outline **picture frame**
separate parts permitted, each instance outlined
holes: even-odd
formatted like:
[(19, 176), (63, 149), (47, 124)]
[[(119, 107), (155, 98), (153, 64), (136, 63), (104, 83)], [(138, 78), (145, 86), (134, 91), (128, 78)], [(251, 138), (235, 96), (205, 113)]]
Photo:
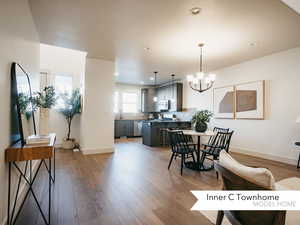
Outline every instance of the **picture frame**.
[(213, 109), (215, 117), (215, 118), (220, 119), (235, 119), (235, 87), (236, 86), (232, 85), (231, 86), (227, 86), (216, 88), (214, 88), (213, 93)]

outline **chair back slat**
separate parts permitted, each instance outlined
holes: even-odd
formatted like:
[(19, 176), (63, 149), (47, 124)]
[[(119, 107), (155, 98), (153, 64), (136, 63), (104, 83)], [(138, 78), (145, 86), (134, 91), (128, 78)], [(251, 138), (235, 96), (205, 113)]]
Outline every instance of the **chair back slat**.
[[(213, 132), (217, 134), (218, 132), (222, 132), (226, 133), (229, 132), (229, 128), (226, 128), (214, 127)], [(216, 135), (212, 136), (211, 136), (208, 141), (208, 145), (211, 145), (214, 141), (216, 137)]]
[(172, 151), (184, 151), (188, 152), (189, 150), (188, 142), (186, 137), (182, 131), (169, 131), (169, 135), (171, 146)]
[(219, 131), (215, 136), (215, 137), (209, 146), (209, 151), (212, 153), (216, 151), (219, 151), (224, 149), (227, 153), (229, 150), (229, 149), (231, 138), (234, 132), (235, 131), (227, 132), (223, 132)]

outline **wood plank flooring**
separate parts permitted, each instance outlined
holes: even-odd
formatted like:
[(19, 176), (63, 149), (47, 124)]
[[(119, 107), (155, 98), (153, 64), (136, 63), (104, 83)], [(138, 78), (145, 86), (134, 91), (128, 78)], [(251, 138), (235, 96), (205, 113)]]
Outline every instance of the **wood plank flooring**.
[[(179, 165), (179, 159), (173, 163), (169, 171), (167, 169), (170, 153), (169, 148), (152, 148), (142, 145), (140, 139), (117, 140), (115, 153), (102, 155), (83, 155), (79, 152), (63, 151), (57, 150), (56, 173), (56, 182), (53, 189), (52, 225), (188, 225), (211, 225), (210, 221), (199, 212), (189, 211), (196, 200), (190, 192), (192, 190), (220, 189), (221, 183), (217, 178), (214, 171), (200, 173), (184, 169), (183, 176), (180, 176)], [(273, 173), (276, 180), (294, 176), (300, 177), (300, 172), (292, 166), (272, 161), (236, 154), (232, 155), (244, 164), (268, 167)], [(26, 205), (18, 220), (18, 225), (42, 225), (43, 222), (31, 198)], [(35, 186), (39, 197), (43, 196), (41, 203), (43, 208), (47, 208), (48, 177), (44, 169), (39, 177)]]

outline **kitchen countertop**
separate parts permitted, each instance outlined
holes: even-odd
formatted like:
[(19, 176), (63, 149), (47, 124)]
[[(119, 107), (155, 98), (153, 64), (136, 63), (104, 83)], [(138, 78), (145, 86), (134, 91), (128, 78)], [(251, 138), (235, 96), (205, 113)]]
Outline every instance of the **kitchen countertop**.
[(156, 123), (191, 123), (191, 121), (180, 121), (166, 120), (145, 120), (145, 122)]

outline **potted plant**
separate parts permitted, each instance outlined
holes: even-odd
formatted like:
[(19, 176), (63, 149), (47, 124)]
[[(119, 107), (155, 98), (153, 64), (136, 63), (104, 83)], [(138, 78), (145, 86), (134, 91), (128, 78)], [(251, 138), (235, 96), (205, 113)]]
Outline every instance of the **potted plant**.
[(40, 109), (40, 122), (39, 120), (40, 134), (43, 135), (48, 135), (49, 133), (49, 110), (55, 105), (57, 97), (56, 98), (55, 90), (53, 86), (46, 86), (43, 90), (42, 92), (36, 92), (34, 97), (33, 98), (33, 104)]
[(202, 110), (200, 111), (199, 111), (193, 116), (191, 121), (194, 127), (197, 132), (205, 132), (207, 129), (207, 123), (209, 123), (211, 118), (212, 118), (213, 114), (213, 113), (208, 110)]
[(71, 127), (74, 116), (81, 113), (81, 97), (80, 90), (76, 89), (72, 91), (71, 95), (69, 94), (62, 94), (61, 96), (64, 102), (63, 107), (58, 110), (63, 114), (67, 121), (68, 129), (66, 138), (63, 141), (62, 147), (65, 149), (73, 149), (75, 146), (75, 139), (71, 137)]

